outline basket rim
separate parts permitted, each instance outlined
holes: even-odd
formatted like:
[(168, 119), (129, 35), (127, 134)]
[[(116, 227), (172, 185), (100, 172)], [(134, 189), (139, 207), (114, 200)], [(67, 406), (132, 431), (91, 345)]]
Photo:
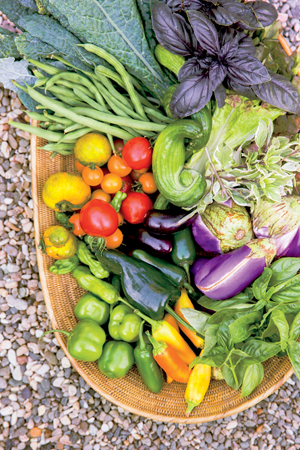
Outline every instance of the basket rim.
[[(60, 334), (55, 332), (55, 337), (74, 368), (90, 387), (109, 401), (114, 404), (134, 414), (154, 420), (163, 422), (189, 424), (204, 423), (224, 418), (241, 412), (255, 405), (269, 396), (282, 386), (294, 373), (293, 368), (289, 369), (283, 377), (276, 383), (262, 394), (257, 396), (237, 407), (216, 415), (212, 415), (205, 417), (198, 418), (194, 417), (186, 418), (175, 418), (171, 416), (167, 416), (154, 414), (150, 414), (140, 409), (131, 407), (124, 403), (116, 399), (111, 395), (101, 389), (86, 373), (84, 369), (80, 367), (77, 361), (68, 353), (67, 348)], [(44, 299), (49, 317), (53, 328), (57, 328), (57, 324), (55, 316), (51, 307), (51, 301), (45, 274), (43, 267), (43, 257), (41, 253), (38, 249), (38, 245), (40, 234), (38, 215), (38, 193), (37, 178), (36, 174), (37, 170), (37, 155), (36, 151), (37, 145), (37, 137), (31, 133), (31, 161), (32, 183), (33, 210), (34, 214), (34, 225), (36, 252), (40, 278)], [(31, 122), (33, 126), (37, 126), (39, 121), (33, 120)]]

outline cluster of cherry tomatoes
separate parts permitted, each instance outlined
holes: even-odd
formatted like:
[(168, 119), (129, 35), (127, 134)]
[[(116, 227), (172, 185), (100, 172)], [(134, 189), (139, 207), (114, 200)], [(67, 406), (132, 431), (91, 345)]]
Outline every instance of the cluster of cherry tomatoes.
[[(92, 192), (91, 200), (81, 209), (80, 213), (76, 213), (68, 220), (75, 225), (73, 232), (76, 236), (82, 236), (86, 234), (93, 236), (106, 237), (106, 248), (117, 248), (123, 243), (123, 233), (118, 227), (125, 221), (131, 224), (138, 224), (142, 223), (148, 211), (153, 208), (153, 203), (149, 195), (156, 193), (157, 189), (153, 175), (149, 170), (152, 163), (152, 150), (150, 142), (142, 137), (136, 137), (124, 144), (122, 140), (118, 139), (114, 141), (116, 152), (109, 159), (106, 167), (98, 167), (93, 165), (85, 166), (76, 161), (76, 168), (86, 183), (91, 186)], [(127, 197), (123, 200), (120, 211), (118, 214), (110, 204), (115, 194), (120, 191), (126, 193)]]

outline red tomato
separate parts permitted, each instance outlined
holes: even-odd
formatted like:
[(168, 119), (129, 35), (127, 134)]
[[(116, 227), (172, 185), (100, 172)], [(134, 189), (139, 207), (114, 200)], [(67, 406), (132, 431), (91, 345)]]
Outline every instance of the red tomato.
[[(108, 169), (105, 167), (106, 168), (101, 167), (103, 173), (103, 177), (109, 173), (110, 173)], [(101, 183), (95, 186), (91, 186), (91, 190), (94, 191), (94, 190), (101, 189)]]
[(112, 235), (116, 230), (118, 226), (119, 221), (118, 216), (115, 210), (111, 205), (106, 202), (98, 199), (94, 199), (87, 202), (81, 210), (80, 215), (80, 224), (85, 233), (92, 236), (97, 236), (104, 237)]
[(74, 230), (71, 232), (76, 236), (83, 236), (86, 234), (83, 230), (80, 224), (80, 215), (79, 213), (75, 213), (69, 218), (69, 222), (73, 224), (74, 224)]
[(115, 139), (114, 141), (114, 145), (117, 155), (121, 155), (124, 145), (124, 144), (123, 140), (119, 139)]
[(150, 142), (146, 138), (140, 137), (134, 137), (127, 142), (124, 147), (122, 152), (122, 156), (128, 165), (130, 167), (135, 170), (138, 170), (150, 167), (152, 162), (152, 150)]
[(139, 224), (143, 222), (145, 217), (149, 210), (153, 209), (153, 203), (150, 198), (146, 194), (137, 192), (129, 192), (126, 199), (122, 203), (120, 212), (126, 221), (132, 224)]
[(126, 176), (121, 178), (123, 182), (122, 187), (120, 190), (120, 191), (125, 193), (127, 194), (132, 191), (133, 182), (130, 176), (128, 175)]

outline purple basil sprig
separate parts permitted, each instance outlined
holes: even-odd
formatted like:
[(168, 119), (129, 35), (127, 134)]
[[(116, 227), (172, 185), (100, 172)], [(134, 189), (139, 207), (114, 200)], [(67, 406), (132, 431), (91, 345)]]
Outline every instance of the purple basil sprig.
[(229, 26), (235, 23), (241, 28), (249, 30), (255, 30), (263, 28), (272, 24), (277, 19), (278, 15), (274, 6), (264, 1), (251, 1), (246, 3), (242, 3), (237, 0), (163, 0), (173, 11), (180, 11), (195, 10), (203, 12), (209, 19), (223, 26)]
[[(233, 90), (240, 95), (253, 99), (260, 99), (272, 105), (295, 114), (300, 114), (300, 97), (296, 87), (284, 77), (267, 70), (263, 64), (255, 57), (255, 47), (251, 38), (242, 30), (233, 28), (216, 26), (204, 13), (194, 10), (186, 10), (188, 22), (183, 15), (173, 12), (170, 6), (181, 11), (188, 8), (196, 8), (198, 3), (220, 5), (215, 0), (211, 2), (201, 2), (197, 0), (167, 0), (168, 5), (160, 0), (155, 4), (152, 10), (152, 24), (157, 38), (161, 45), (172, 53), (186, 57), (186, 61), (178, 73), (178, 79), (180, 83), (174, 92), (170, 104), (170, 110), (175, 118), (182, 118), (192, 115), (204, 107), (214, 94), (220, 109), (225, 105), (226, 89)], [(265, 26), (273, 17), (267, 6), (263, 15), (264, 8), (261, 4), (266, 2), (248, 2), (251, 15), (253, 10), (258, 12), (257, 16), (261, 25)], [(240, 16), (237, 24), (240, 28), (245, 16)], [(233, 4), (235, 0), (228, 0), (229, 4)], [(237, 2), (241, 6), (247, 5)]]

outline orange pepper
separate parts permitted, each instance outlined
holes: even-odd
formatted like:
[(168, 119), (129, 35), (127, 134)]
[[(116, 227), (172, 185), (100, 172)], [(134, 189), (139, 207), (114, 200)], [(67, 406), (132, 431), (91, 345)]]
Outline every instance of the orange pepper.
[[(177, 301), (175, 305), (174, 311), (183, 319), (186, 321), (182, 312), (181, 311), (182, 308), (189, 308), (194, 309), (194, 307), (192, 303), (187, 294), (187, 290), (183, 289), (181, 291), (181, 296)], [(190, 340), (197, 348), (203, 348), (204, 346), (204, 340), (196, 334), (196, 332), (190, 330), (183, 325), (179, 323), (178, 324), (179, 326), (182, 331)]]
[(147, 332), (150, 341), (153, 346), (153, 354), (154, 358), (158, 364), (170, 377), (176, 381), (183, 383), (187, 383), (189, 379), (190, 373), (189, 367), (185, 363), (178, 355), (175, 350), (164, 342), (159, 342), (151, 336), (149, 332)]

